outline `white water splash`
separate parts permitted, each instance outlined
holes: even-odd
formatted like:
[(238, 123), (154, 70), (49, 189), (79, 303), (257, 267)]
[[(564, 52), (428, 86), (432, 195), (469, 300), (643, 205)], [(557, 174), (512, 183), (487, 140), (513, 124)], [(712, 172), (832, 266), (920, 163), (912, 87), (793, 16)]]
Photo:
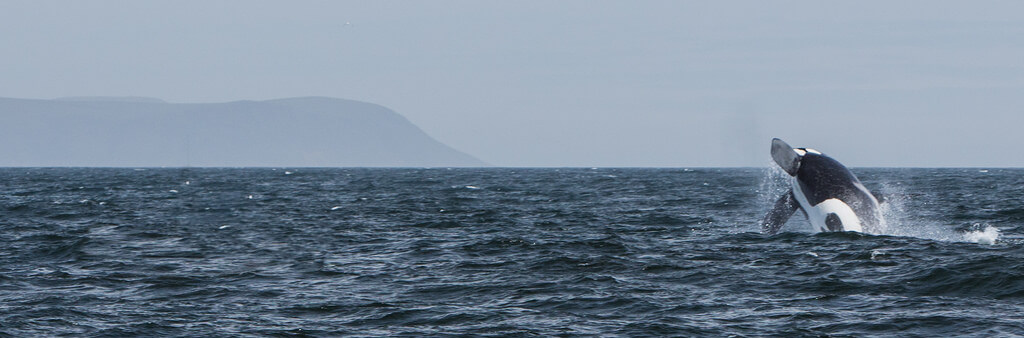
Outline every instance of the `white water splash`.
[[(884, 182), (878, 190), (885, 197), (880, 206), (883, 217), (883, 223), (879, 228), (869, 233), (873, 234), (922, 238), (952, 242), (967, 242), (990, 245), (995, 244), (1000, 234), (999, 229), (990, 225), (977, 223), (971, 225), (971, 231), (959, 231), (954, 229), (948, 224), (942, 224), (935, 222), (923, 222), (919, 220), (909, 219), (906, 210), (910, 197), (900, 183)], [(942, 206), (933, 206), (939, 208)]]
[(986, 244), (991, 245), (996, 243), (996, 241), (1000, 235), (1000, 232), (998, 228), (991, 226), (986, 226), (983, 230), (979, 230), (967, 232), (963, 234), (964, 239), (969, 242), (972, 242), (980, 244)]
[(764, 213), (768, 212), (773, 206), (776, 200), (790, 189), (791, 185), (789, 180), (791, 176), (784, 171), (772, 162), (768, 162), (768, 166), (764, 167), (762, 171), (762, 179), (757, 190), (758, 194), (758, 203)]

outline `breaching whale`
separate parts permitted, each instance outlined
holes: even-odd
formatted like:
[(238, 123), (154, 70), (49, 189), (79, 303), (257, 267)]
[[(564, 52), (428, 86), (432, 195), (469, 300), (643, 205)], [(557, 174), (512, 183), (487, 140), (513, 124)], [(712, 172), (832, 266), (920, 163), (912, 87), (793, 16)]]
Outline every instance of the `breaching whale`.
[(776, 234), (798, 208), (803, 211), (815, 232), (836, 231), (852, 231), (863, 232), (868, 229), (876, 229), (883, 221), (878, 200), (844, 165), (818, 151), (808, 148), (793, 148), (779, 138), (773, 138), (771, 148), (772, 159), (791, 177), (791, 189), (781, 196), (761, 222), (763, 233)]

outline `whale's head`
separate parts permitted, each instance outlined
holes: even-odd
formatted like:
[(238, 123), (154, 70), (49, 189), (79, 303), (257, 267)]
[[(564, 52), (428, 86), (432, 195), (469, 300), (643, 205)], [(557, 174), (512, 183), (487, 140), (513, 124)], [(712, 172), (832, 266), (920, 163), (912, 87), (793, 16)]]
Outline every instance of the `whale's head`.
[(773, 138), (771, 148), (771, 154), (774, 161), (785, 171), (791, 176), (795, 176), (799, 170), (802, 158), (809, 153), (821, 155), (821, 153), (813, 149), (807, 148), (794, 148), (785, 142), (778, 138)]

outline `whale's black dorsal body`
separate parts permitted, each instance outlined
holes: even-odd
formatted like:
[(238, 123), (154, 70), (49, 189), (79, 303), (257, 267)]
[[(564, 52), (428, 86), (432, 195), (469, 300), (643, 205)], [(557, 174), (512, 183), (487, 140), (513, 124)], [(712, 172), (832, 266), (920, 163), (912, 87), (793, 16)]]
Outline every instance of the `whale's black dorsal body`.
[(765, 217), (761, 224), (766, 233), (777, 233), (796, 209), (801, 209), (807, 217), (814, 231), (863, 231), (867, 228), (877, 227), (883, 221), (879, 209), (878, 201), (861, 183), (854, 174), (836, 160), (812, 149), (804, 148), (793, 148), (779, 139), (773, 139), (772, 150), (773, 159), (788, 173), (793, 176), (790, 190), (780, 197), (773, 208)]

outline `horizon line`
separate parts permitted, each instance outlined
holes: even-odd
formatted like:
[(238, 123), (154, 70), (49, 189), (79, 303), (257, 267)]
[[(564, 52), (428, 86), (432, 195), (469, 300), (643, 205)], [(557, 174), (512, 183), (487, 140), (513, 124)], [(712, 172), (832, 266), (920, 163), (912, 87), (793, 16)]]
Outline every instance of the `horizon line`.
[[(771, 169), (771, 166), (90, 166), (86, 165), (82, 166), (67, 165), (69, 166), (0, 166), (0, 169), (767, 169)], [(1024, 169), (1024, 166), (952, 166), (948, 167), (938, 166), (851, 166), (850, 169)]]

